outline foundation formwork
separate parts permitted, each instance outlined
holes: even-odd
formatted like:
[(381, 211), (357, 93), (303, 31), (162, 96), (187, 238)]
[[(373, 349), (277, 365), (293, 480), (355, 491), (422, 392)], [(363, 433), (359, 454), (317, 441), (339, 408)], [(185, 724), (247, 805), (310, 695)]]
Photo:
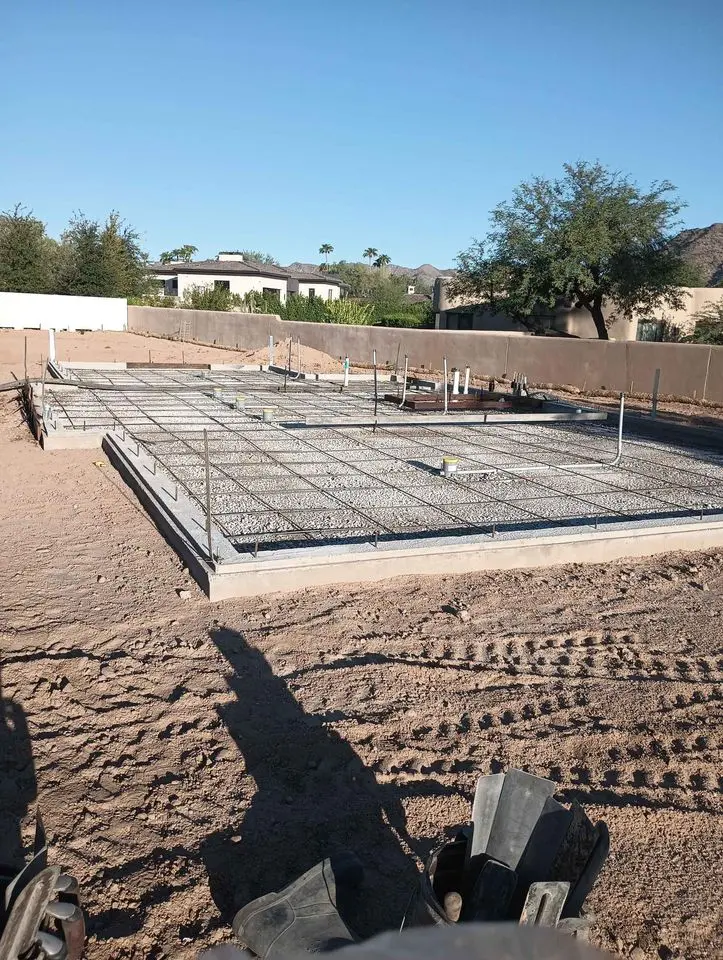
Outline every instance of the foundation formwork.
[[(617, 428), (606, 424), (606, 414), (553, 403), (534, 416), (462, 414), (447, 417), (406, 411), (380, 397), (390, 389), (361, 378), (347, 385), (256, 368), (178, 369), (80, 369), (67, 366), (54, 372), (86, 386), (84, 390), (47, 381), (40, 401), (44, 441), (48, 447), (101, 444), (212, 599), (337, 582), (375, 579), (407, 573), (456, 572), (614, 558), (723, 544), (723, 456), (665, 443), (626, 439), (623, 457), (616, 463)], [(440, 470), (444, 457), (459, 461), (459, 473), (442, 477)]]

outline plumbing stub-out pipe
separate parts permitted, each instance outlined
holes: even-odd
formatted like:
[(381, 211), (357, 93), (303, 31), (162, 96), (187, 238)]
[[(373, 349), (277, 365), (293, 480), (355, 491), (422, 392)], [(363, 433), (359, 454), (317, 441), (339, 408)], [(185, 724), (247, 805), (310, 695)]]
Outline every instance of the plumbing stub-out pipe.
[(449, 478), (453, 476), (457, 472), (459, 464), (459, 458), (448, 456), (443, 458), (442, 465), (440, 472), (444, 477)]
[[(522, 474), (560, 470), (564, 471), (569, 470), (577, 471), (609, 469), (618, 466), (622, 458), (623, 446), (623, 429), (625, 402), (625, 395), (621, 392), (620, 397), (616, 456), (610, 461), (555, 464), (534, 464), (516, 467), (506, 467), (502, 469), (491, 467), (475, 469), (459, 469), (459, 460), (455, 458), (444, 458), (440, 475), (450, 479), (454, 474), (461, 475), (481, 475), (487, 477), (493, 477), (499, 473), (510, 474)], [(447, 459), (454, 460), (454, 465), (448, 470), (445, 465)]]
[(344, 374), (343, 385), (345, 387), (349, 387), (350, 362), (348, 354), (344, 359), (343, 370)]
[(463, 392), (464, 395), (468, 395), (469, 391), (470, 377), (470, 368), (468, 365), (465, 369), (465, 374)]
[(269, 423), (273, 422), (274, 408), (270, 407), (265, 407), (262, 411), (262, 422)]
[(234, 404), (235, 409), (240, 410), (244, 410), (246, 401), (245, 395), (241, 394), (236, 394)]
[(459, 369), (453, 368), (452, 374), (453, 372), (452, 395), (458, 395), (460, 391), (459, 392), (460, 373)]

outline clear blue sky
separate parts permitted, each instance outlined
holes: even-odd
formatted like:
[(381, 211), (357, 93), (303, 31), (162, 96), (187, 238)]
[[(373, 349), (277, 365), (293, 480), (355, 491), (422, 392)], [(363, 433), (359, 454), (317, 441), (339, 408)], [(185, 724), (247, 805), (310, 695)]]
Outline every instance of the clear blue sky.
[(723, 218), (723, 4), (718, 0), (446, 0), (195, 0), (102, 2), (98, 0), (0, 0), (0, 210), (21, 201), (47, 222), (50, 234), (57, 235), (75, 209), (99, 219), (115, 208), (138, 229), (149, 253), (191, 242), (207, 257), (221, 249), (249, 247), (270, 251), (283, 262), (319, 259), (318, 246), (330, 241), (338, 258), (357, 259), (369, 244), (404, 265), (451, 265), (458, 251), (486, 230), (487, 213), (521, 180), (533, 174), (554, 175), (565, 161), (596, 158), (647, 185), (652, 179), (671, 179), (688, 205), (685, 224), (702, 226)]

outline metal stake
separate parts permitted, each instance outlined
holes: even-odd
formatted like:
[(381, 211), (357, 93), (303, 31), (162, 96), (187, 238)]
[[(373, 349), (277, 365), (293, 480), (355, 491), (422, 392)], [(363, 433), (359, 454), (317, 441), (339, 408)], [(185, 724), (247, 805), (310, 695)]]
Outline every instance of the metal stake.
[(445, 416), (448, 412), (448, 375), (447, 358), (446, 355), (443, 359), (444, 365), (444, 412)]
[(205, 470), (206, 517), (206, 527), (207, 543), (209, 560), (213, 565), (212, 535), (211, 526), (211, 500), (210, 477), (210, 469), (208, 439), (208, 432), (204, 429), (204, 448)]
[(651, 412), (651, 418), (655, 418), (657, 414), (658, 396), (661, 372), (661, 368), (656, 368), (654, 377)]
[(27, 334), (24, 339), (24, 377), (27, 382), (28, 376), (27, 357), (28, 349), (28, 345)]
[(287, 381), (289, 373), (290, 373), (292, 356), (292, 348), (293, 338), (290, 337), (289, 342), (289, 349), (287, 367), (285, 371), (284, 378), (284, 391), (287, 392)]
[(377, 418), (378, 396), (378, 381), (377, 358), (377, 354), (375, 349), (373, 353), (374, 381), (374, 415), (375, 419)]
[(399, 405), (400, 409), (404, 407), (406, 397), (407, 385), (408, 361), (408, 357), (409, 356), (405, 355), (404, 379), (403, 384), (401, 401)]

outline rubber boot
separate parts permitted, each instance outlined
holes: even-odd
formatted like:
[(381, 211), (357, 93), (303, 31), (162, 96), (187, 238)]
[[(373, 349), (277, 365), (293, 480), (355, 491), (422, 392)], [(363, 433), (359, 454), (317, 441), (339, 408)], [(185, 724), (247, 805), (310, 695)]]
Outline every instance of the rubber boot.
[(301, 953), (325, 953), (357, 942), (337, 910), (338, 894), (357, 887), (361, 881), (363, 872), (361, 864), (352, 853), (344, 853), (326, 859), (312, 868), (281, 891), (267, 894), (249, 903), (236, 914), (233, 923), (234, 933), (251, 951), (263, 960), (272, 960)]

